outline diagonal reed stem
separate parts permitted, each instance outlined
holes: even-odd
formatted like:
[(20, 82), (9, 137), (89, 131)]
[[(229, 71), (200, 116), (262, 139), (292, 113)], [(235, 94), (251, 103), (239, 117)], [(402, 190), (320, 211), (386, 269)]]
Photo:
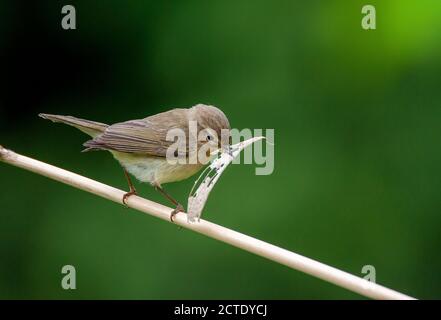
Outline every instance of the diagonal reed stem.
[[(414, 298), (374, 283), (327, 265), (295, 253), (260, 240), (221, 226), (202, 219), (197, 223), (188, 224), (185, 213), (178, 213), (174, 219), (175, 224), (194, 231), (271, 260), (334, 284), (373, 299), (405, 300)], [(0, 160), (23, 169), (42, 175), (54, 180), (61, 182), (121, 204), (125, 191), (121, 190), (71, 172), (31, 158), (16, 153), (0, 146)], [(126, 202), (129, 207), (169, 222), (170, 213), (173, 209), (138, 196), (130, 196)]]

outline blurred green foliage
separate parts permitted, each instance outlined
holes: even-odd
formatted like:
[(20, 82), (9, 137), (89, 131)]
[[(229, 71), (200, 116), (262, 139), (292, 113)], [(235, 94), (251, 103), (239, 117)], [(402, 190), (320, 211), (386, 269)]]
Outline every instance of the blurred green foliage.
[[(68, 114), (108, 123), (143, 117), (172, 108), (204, 103), (220, 106), (236, 128), (275, 128), (275, 172), (269, 176), (254, 176), (254, 165), (230, 166), (214, 190), (203, 214), (205, 218), (360, 276), (363, 265), (375, 265), (378, 283), (420, 298), (441, 298), (441, 213), (441, 148), (441, 82), (441, 2), (437, 0), (407, 1), (369, 1), (377, 10), (377, 30), (365, 31), (360, 26), (362, 1), (166, 1), (113, 1), (73, 1), (77, 14), (77, 31), (63, 31), (60, 26), (62, 1), (39, 1), (33, 13), (37, 22), (31, 29), (22, 28), (24, 10), (17, 10), (17, 2), (1, 2), (0, 42), (7, 51), (17, 30), (28, 40), (21, 42), (27, 57), (20, 62), (38, 69), (42, 74), (20, 73), (16, 81), (27, 85), (12, 101), (44, 94), (26, 109), (12, 110), (11, 105), (0, 104), (0, 143), (16, 151), (121, 188), (126, 188), (122, 171), (108, 152), (80, 153), (82, 143), (88, 138), (75, 129), (38, 119), (37, 112)], [(290, 299), (303, 298), (320, 299), (361, 298), (356, 294), (213, 240), (20, 169), (0, 163), (0, 298), (125, 299)], [(60, 286), (62, 265), (73, 264), (77, 271), (77, 291), (63, 291)], [(184, 203), (195, 178), (166, 186), (168, 191)], [(56, 62), (45, 61), (43, 65), (35, 57), (42, 39), (55, 50)], [(146, 198), (166, 203), (149, 185), (136, 185)], [(41, 84), (45, 68), (58, 71), (63, 77)], [(38, 41), (33, 41), (27, 32), (38, 32)]]

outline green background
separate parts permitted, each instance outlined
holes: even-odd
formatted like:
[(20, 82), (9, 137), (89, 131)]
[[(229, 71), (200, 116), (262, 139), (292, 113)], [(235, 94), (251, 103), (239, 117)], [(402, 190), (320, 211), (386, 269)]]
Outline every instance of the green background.
[[(375, 265), (378, 283), (419, 298), (441, 298), (441, 169), (441, 87), (441, 2), (437, 0), (409, 1), (368, 1), (377, 8), (377, 30), (361, 29), (361, 8), (366, 1), (73, 1), (40, 1), (33, 5), (7, 1), (0, 5), (0, 37), (6, 84), (3, 88), (0, 109), (0, 144), (13, 150), (120, 188), (127, 188), (120, 165), (106, 152), (80, 153), (87, 136), (68, 126), (56, 125), (37, 117), (38, 112), (66, 114), (107, 123), (140, 118), (176, 107), (185, 107), (200, 103), (214, 104), (224, 110), (234, 128), (275, 128), (275, 171), (270, 176), (255, 176), (255, 165), (233, 165), (225, 172), (212, 193), (203, 215), (206, 219), (361, 276), (363, 265)], [(0, 164), (0, 298), (132, 299), (361, 299), (358, 295), (283, 266), (70, 187), (5, 164)], [(60, 287), (62, 265), (73, 264), (77, 271), (77, 290), (65, 291)], [(64, 31), (60, 26), (62, 5), (73, 4), (77, 12), (77, 30)], [(184, 204), (195, 177), (165, 187)], [(167, 204), (150, 186), (136, 184), (143, 197)]]

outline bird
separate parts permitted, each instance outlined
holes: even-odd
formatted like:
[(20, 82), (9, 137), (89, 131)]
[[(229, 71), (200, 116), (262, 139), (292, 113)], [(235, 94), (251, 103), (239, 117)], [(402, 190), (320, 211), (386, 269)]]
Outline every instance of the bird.
[[(162, 185), (168, 183), (184, 180), (195, 174), (206, 164), (202, 161), (169, 161), (167, 152), (174, 142), (166, 135), (173, 130), (181, 130), (188, 137), (192, 135), (190, 124), (194, 123), (197, 131), (196, 147), (200, 148), (204, 143), (216, 151), (227, 152), (231, 141), (229, 133), (231, 129), (227, 116), (218, 107), (202, 104), (198, 104), (189, 108), (176, 108), (140, 119), (130, 120), (109, 125), (99, 122), (82, 119), (70, 116), (39, 113), (40, 117), (54, 122), (63, 123), (75, 127), (93, 138), (82, 144), (85, 148), (82, 152), (101, 150), (109, 151), (122, 167), (130, 190), (122, 197), (122, 202), (127, 206), (127, 199), (132, 195), (138, 195), (129, 175), (136, 177), (139, 181), (148, 183), (157, 190), (175, 206), (170, 216), (171, 222), (176, 214), (184, 211), (184, 207), (167, 192)], [(189, 159), (192, 150), (190, 144), (185, 143), (183, 152), (174, 150), (173, 156), (179, 156), (185, 160)], [(208, 157), (212, 154), (208, 152)]]

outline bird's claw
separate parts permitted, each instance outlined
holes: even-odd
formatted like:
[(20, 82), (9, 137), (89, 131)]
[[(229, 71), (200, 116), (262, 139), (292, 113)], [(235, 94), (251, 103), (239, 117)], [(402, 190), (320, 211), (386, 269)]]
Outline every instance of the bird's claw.
[(185, 211), (184, 207), (180, 204), (178, 204), (176, 208), (171, 212), (170, 217), (170, 221), (173, 222), (175, 221), (173, 219), (175, 215), (179, 212), (185, 212)]
[(136, 190), (132, 190), (124, 194), (122, 201), (125, 206), (128, 207), (127, 203), (127, 199), (131, 196), (133, 195), (137, 195), (137, 194)]

